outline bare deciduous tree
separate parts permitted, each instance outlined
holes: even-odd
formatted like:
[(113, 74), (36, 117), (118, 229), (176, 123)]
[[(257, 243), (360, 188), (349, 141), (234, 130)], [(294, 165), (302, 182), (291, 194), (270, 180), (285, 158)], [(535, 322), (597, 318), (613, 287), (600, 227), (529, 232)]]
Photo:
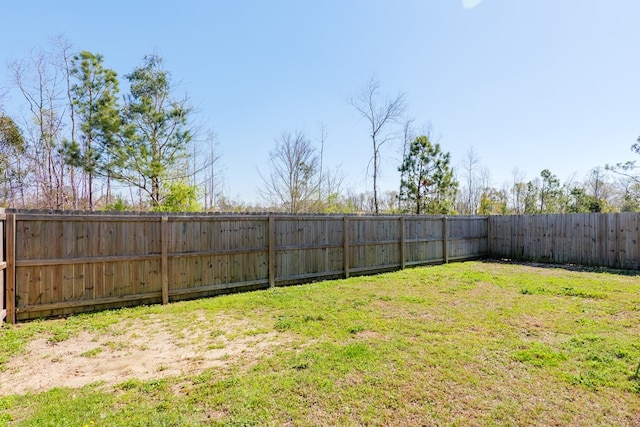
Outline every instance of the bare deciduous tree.
[(589, 171), (585, 184), (589, 195), (593, 196), (597, 200), (603, 200), (608, 201), (611, 195), (612, 186), (608, 181), (608, 176), (606, 170), (601, 167), (595, 167)]
[(284, 132), (276, 140), (276, 146), (270, 154), (271, 169), (268, 178), (260, 174), (263, 181), (262, 197), (266, 202), (279, 207), (290, 213), (331, 211), (338, 200), (342, 181), (342, 176), (339, 169), (331, 170), (326, 168), (323, 159), (326, 134), (323, 126), (321, 132), (321, 150), (319, 154), (309, 138), (302, 132), (298, 131), (294, 134)]
[(616, 191), (616, 198), (615, 203), (618, 205), (621, 212), (636, 212), (640, 211), (640, 184), (635, 180), (626, 176), (622, 176), (617, 179), (615, 183)]
[(223, 194), (223, 180), (221, 162), (222, 156), (216, 134), (211, 130), (207, 135), (204, 146), (194, 147), (192, 153), (193, 175), (194, 173), (193, 186), (202, 189), (203, 207), (206, 211), (214, 209), (222, 198)]
[(461, 207), (460, 212), (467, 214), (477, 214), (480, 200), (483, 190), (479, 184), (479, 173), (478, 169), (480, 158), (474, 147), (471, 147), (467, 152), (461, 163), (462, 174), (464, 177), (465, 187), (463, 190), (463, 196), (464, 200)]
[[(70, 41), (63, 36), (59, 36), (51, 41), (58, 51), (58, 57), (54, 58), (57, 68), (60, 69), (64, 77), (65, 93), (68, 103), (69, 125), (70, 127), (68, 136), (70, 140), (76, 139), (76, 121), (75, 112), (72, 94), (71, 69), (71, 59), (74, 55), (73, 46)], [(79, 209), (79, 191), (80, 183), (77, 177), (75, 167), (68, 165), (69, 177), (69, 185), (71, 192), (71, 206), (75, 209)], [(83, 174), (81, 174), (80, 179), (85, 180)]]
[[(404, 121), (402, 131), (402, 160), (406, 157), (408, 151), (411, 143), (416, 137), (413, 127), (414, 118), (409, 118)], [(401, 170), (400, 183), (400, 187), (398, 193), (399, 195), (402, 190), (402, 183), (405, 178), (405, 172)], [(402, 201), (400, 197), (397, 197), (398, 205), (397, 209), (400, 211), (402, 210)]]
[(516, 167), (514, 167), (511, 172), (512, 176), (511, 197), (512, 209), (514, 213), (519, 214), (524, 213), (525, 209), (525, 196), (527, 187), (526, 180), (526, 174)]
[(16, 62), (10, 65), (15, 85), (19, 90), (28, 104), (30, 114), (24, 121), (24, 128), (26, 147), (25, 155), (28, 161), (26, 166), (30, 173), (34, 186), (34, 193), (30, 197), (29, 205), (57, 209), (64, 208), (67, 204), (67, 198), (65, 194), (65, 163), (59, 151), (62, 143), (62, 129), (64, 125), (64, 112), (66, 107), (61, 103), (63, 82), (57, 69), (51, 65), (51, 61), (47, 52), (33, 52), (28, 61), (21, 63)]
[(294, 134), (284, 132), (276, 140), (276, 146), (270, 154), (271, 171), (268, 177), (260, 175), (264, 183), (262, 197), (269, 203), (282, 207), (288, 212), (293, 213), (304, 212), (309, 209), (309, 205), (316, 201), (316, 188), (315, 178), (318, 171), (319, 158), (311, 142), (300, 130)]
[(405, 99), (404, 94), (399, 93), (392, 97), (383, 97), (380, 93), (380, 84), (373, 76), (366, 84), (359, 95), (353, 98), (349, 99), (349, 103), (354, 107), (361, 117), (367, 121), (370, 128), (370, 135), (373, 153), (369, 165), (372, 169), (374, 206), (375, 213), (379, 214), (378, 187), (378, 180), (380, 172), (381, 152), (381, 148), (388, 142), (392, 140), (396, 137), (393, 127), (401, 119), (405, 109)]

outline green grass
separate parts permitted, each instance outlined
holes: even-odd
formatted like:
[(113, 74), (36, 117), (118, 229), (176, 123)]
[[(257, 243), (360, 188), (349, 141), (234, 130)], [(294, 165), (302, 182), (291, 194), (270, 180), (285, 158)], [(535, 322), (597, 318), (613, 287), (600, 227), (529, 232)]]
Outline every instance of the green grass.
[[(277, 347), (257, 357), (251, 364), (241, 354), (225, 368), (213, 368), (182, 378), (175, 377), (145, 381), (131, 379), (111, 387), (100, 382), (79, 389), (57, 388), (45, 392), (0, 397), (0, 425), (23, 426), (201, 426), (325, 425), (441, 425), (446, 426), (597, 425), (640, 426), (640, 277), (603, 271), (583, 272), (496, 263), (473, 262), (411, 269), (393, 273), (226, 296), (160, 306), (142, 307), (78, 316), (63, 320), (38, 321), (0, 329), (0, 369), (12, 358), (21, 357), (30, 341), (40, 338), (59, 343), (85, 330), (96, 336), (120, 334), (132, 330), (144, 337), (146, 325), (158, 319), (176, 335), (203, 328), (206, 336), (248, 336), (271, 333), (283, 338)], [(98, 345), (84, 357), (99, 357), (101, 350)], [(233, 328), (233, 320), (249, 326), (240, 331)]]

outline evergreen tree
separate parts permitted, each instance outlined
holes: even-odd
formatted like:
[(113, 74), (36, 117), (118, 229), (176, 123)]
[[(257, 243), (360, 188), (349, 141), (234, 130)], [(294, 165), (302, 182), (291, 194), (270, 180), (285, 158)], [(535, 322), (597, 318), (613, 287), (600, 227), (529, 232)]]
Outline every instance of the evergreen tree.
[(21, 187), (24, 173), (20, 167), (19, 161), (25, 150), (25, 143), (22, 132), (13, 119), (3, 113), (0, 113), (0, 197), (3, 204), (13, 202), (19, 186)]
[(87, 194), (89, 209), (93, 210), (95, 202), (93, 196), (94, 180), (97, 175), (107, 175), (112, 166), (113, 157), (109, 153), (114, 152), (116, 137), (121, 127), (117, 101), (118, 87), (117, 74), (112, 70), (103, 67), (103, 55), (83, 51), (73, 57), (71, 62), (72, 66), (70, 74), (77, 81), (71, 88), (72, 107), (79, 121), (79, 133), (80, 141), (76, 140), (75, 135), (71, 135), (71, 141), (65, 141), (63, 149), (66, 162), (85, 171), (87, 178)]
[(598, 199), (592, 195), (587, 194), (584, 188), (578, 187), (573, 187), (569, 194), (567, 208), (567, 213), (578, 213), (601, 212), (605, 211), (606, 204), (604, 200)]
[(561, 187), (560, 182), (556, 175), (552, 174), (550, 170), (545, 169), (541, 172), (542, 184), (540, 190), (540, 213), (562, 213), (566, 204), (563, 188)]
[(524, 196), (524, 214), (534, 214), (538, 213), (537, 202), (540, 191), (539, 184), (538, 186), (539, 181), (538, 179), (531, 181), (527, 182), (525, 191)]
[(453, 204), (458, 184), (453, 175), (453, 171), (450, 166), (450, 154), (442, 152), (440, 144), (432, 144), (425, 135), (418, 137), (412, 142), (399, 170), (402, 174), (400, 198), (412, 206), (415, 214), (434, 214), (438, 213), (445, 214), (453, 212)]
[(114, 165), (114, 177), (138, 189), (148, 197), (151, 207), (155, 209), (162, 205), (170, 191), (172, 182), (181, 182), (190, 175), (181, 166), (187, 154), (187, 148), (192, 136), (189, 120), (192, 109), (187, 103), (187, 99), (173, 99), (173, 89), (169, 72), (164, 69), (162, 59), (156, 54), (145, 56), (142, 66), (126, 76), (130, 84), (130, 94), (126, 97), (123, 113), (125, 128), (123, 135), (123, 145), (118, 155), (118, 160)]

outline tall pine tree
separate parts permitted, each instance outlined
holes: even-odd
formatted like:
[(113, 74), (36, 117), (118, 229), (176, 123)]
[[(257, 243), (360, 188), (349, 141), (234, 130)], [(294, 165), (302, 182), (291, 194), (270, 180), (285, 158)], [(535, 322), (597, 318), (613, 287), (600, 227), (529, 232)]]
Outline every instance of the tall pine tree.
[(126, 97), (123, 114), (125, 124), (124, 143), (113, 171), (117, 179), (139, 189), (141, 193), (146, 195), (152, 208), (157, 210), (170, 193), (171, 183), (183, 181), (189, 174), (181, 167), (186, 156), (188, 143), (193, 139), (188, 120), (193, 109), (187, 104), (187, 99), (174, 99), (172, 93), (173, 89), (169, 72), (164, 69), (162, 58), (154, 54), (145, 57), (142, 65), (126, 76), (130, 84), (130, 94)]
[(431, 143), (428, 137), (423, 135), (413, 140), (399, 170), (402, 174), (400, 198), (417, 214), (445, 214), (453, 212), (453, 206), (458, 184), (453, 175), (453, 171), (450, 165), (450, 154), (442, 152), (440, 145)]
[(108, 176), (112, 166), (113, 158), (112, 154), (116, 149), (116, 137), (120, 131), (121, 125), (117, 100), (118, 88), (117, 74), (112, 70), (103, 67), (103, 56), (86, 51), (82, 51), (71, 59), (72, 67), (70, 73), (75, 81), (71, 88), (72, 106), (79, 121), (79, 140), (73, 134), (71, 141), (66, 141), (63, 148), (66, 162), (81, 169), (86, 175), (87, 182), (86, 195), (89, 209), (93, 210), (95, 206), (94, 193), (94, 183), (96, 176)]

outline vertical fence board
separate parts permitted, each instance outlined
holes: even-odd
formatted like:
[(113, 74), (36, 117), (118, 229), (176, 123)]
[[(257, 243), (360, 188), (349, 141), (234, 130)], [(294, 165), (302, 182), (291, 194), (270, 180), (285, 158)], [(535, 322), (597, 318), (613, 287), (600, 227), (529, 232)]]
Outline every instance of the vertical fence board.
[(449, 255), (448, 240), (449, 236), (448, 227), (447, 217), (445, 215), (442, 219), (442, 243), (443, 259), (445, 264), (449, 262)]
[(161, 277), (162, 299), (162, 304), (168, 304), (169, 300), (169, 283), (168, 260), (169, 234), (169, 230), (168, 217), (164, 216), (161, 219), (160, 239), (161, 243)]
[(400, 236), (399, 241), (399, 247), (400, 267), (402, 269), (404, 269), (406, 261), (405, 256), (405, 221), (404, 217), (400, 217), (399, 222), (399, 232)]
[(6, 272), (6, 279), (5, 283), (6, 287), (6, 319), (7, 323), (14, 324), (16, 321), (16, 239), (16, 219), (15, 214), (11, 213), (6, 215), (6, 239), (5, 244), (7, 265)]
[(0, 209), (0, 263), (2, 263), (0, 270), (0, 325), (5, 321), (6, 317), (6, 306), (5, 302), (6, 282), (6, 255), (4, 247), (6, 232), (6, 217), (4, 209)]
[(345, 216), (343, 220), (343, 261), (344, 277), (349, 279), (350, 257), (350, 223), (349, 218)]
[(276, 255), (275, 248), (277, 232), (276, 227), (276, 222), (274, 216), (269, 216), (268, 221), (268, 260), (269, 266), (268, 270), (269, 276), (269, 287), (273, 288), (275, 286), (276, 274)]
[(630, 248), (631, 252), (630, 259), (631, 259), (629, 268), (636, 269), (640, 269), (640, 241), (638, 240), (640, 228), (639, 214), (630, 214), (632, 223), (630, 229), (630, 235), (628, 240), (628, 244)]

